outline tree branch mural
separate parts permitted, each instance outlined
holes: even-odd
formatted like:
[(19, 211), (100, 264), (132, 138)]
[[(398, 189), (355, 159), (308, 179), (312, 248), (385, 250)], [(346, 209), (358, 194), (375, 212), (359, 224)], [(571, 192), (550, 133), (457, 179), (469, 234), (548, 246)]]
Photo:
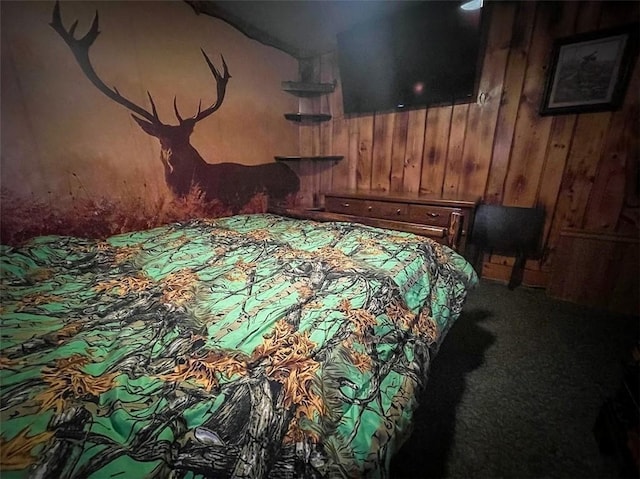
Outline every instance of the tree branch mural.
[(178, 109), (176, 96), (172, 102), (178, 125), (170, 125), (160, 121), (153, 97), (147, 92), (151, 111), (136, 104), (121, 94), (116, 87), (109, 88), (95, 71), (90, 60), (89, 51), (99, 34), (99, 17), (97, 11), (88, 33), (80, 38), (75, 37), (77, 21), (67, 30), (63, 24), (59, 2), (56, 2), (50, 24), (69, 47), (84, 74), (98, 90), (117, 103), (131, 111), (133, 118), (143, 131), (159, 140), (161, 149), (160, 157), (164, 170), (166, 183), (176, 196), (185, 197), (195, 187), (200, 188), (206, 201), (217, 200), (237, 212), (258, 193), (264, 193), (274, 200), (283, 200), (299, 191), (299, 178), (289, 167), (281, 163), (270, 163), (248, 166), (230, 162), (208, 164), (190, 143), (190, 137), (196, 124), (216, 112), (223, 104), (228, 82), (231, 76), (223, 56), (221, 72), (215, 67), (205, 52), (201, 49), (205, 61), (215, 80), (217, 95), (216, 100), (209, 108), (202, 109), (201, 102), (194, 117), (183, 118)]

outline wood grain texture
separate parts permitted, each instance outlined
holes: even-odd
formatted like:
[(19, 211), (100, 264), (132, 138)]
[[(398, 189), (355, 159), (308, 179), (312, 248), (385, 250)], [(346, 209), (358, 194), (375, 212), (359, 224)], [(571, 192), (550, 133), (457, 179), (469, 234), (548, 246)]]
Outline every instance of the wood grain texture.
[(540, 117), (538, 111), (542, 96), (541, 86), (545, 81), (545, 67), (554, 39), (558, 34), (558, 28), (563, 22), (557, 23), (557, 10), (554, 3), (541, 1), (538, 5), (533, 36), (527, 61), (527, 69), (516, 121), (516, 127), (509, 169), (506, 179), (503, 204), (510, 206), (533, 207), (536, 203), (539, 182), (544, 164), (547, 144), (551, 127), (551, 117)]
[[(639, 187), (638, 164), (640, 157), (639, 139), (638, 135), (640, 94), (640, 68), (637, 62), (629, 82), (627, 98), (620, 110), (612, 113), (609, 129), (604, 140), (603, 153), (598, 166), (592, 190), (589, 197), (584, 224), (585, 228), (603, 230), (624, 231), (633, 234), (640, 228), (637, 217)], [(602, 8), (599, 20), (599, 28), (608, 28), (628, 23), (630, 19), (638, 18), (640, 7), (639, 2), (615, 2), (615, 8)]]
[(462, 192), (459, 190), (461, 179), (463, 172), (463, 150), (466, 133), (467, 122), (469, 107), (467, 103), (453, 106), (450, 135), (448, 140), (447, 157), (444, 183), (442, 193), (443, 198), (451, 199), (460, 197)]
[(420, 190), (420, 184), (422, 168), (422, 160), (425, 138), (426, 116), (426, 109), (420, 109), (418, 110), (413, 110), (408, 113), (408, 119), (407, 144), (403, 164), (404, 170), (402, 191), (413, 193), (418, 193)]
[(407, 147), (407, 139), (409, 123), (409, 112), (405, 111), (397, 113), (395, 119), (393, 127), (392, 143), (391, 156), (390, 187), (389, 191), (396, 192), (403, 191), (404, 183), (405, 160)]
[(341, 155), (345, 157), (334, 166), (331, 178), (331, 189), (338, 189), (355, 188), (356, 162), (354, 156), (349, 153), (349, 123), (342, 118), (332, 121), (332, 135), (333, 139), (332, 144), (332, 154)]
[(350, 144), (353, 140), (356, 146), (357, 162), (357, 167), (356, 184), (358, 189), (366, 190), (370, 190), (372, 186), (371, 178), (373, 153), (373, 138), (374, 116), (363, 116), (354, 121), (353, 129), (350, 129)]
[(518, 7), (513, 26), (513, 32), (501, 99), (501, 105), (496, 126), (493, 152), (484, 199), (488, 203), (501, 205), (504, 193), (504, 184), (508, 170), (520, 98), (526, 72), (526, 67), (535, 18), (536, 2), (520, 2)]
[(501, 101), (504, 77), (510, 50), (510, 45), (516, 8), (513, 4), (509, 3), (495, 9), (489, 32), (482, 69), (482, 74), (478, 89), (481, 100), (476, 103), (470, 104), (469, 109), (463, 154), (463, 170), (460, 187), (461, 191), (468, 197), (482, 197), (484, 193), (491, 163), (495, 132)]
[[(314, 207), (314, 198), (317, 194), (317, 181), (314, 164), (307, 159), (298, 163), (296, 172), (300, 179), (300, 188), (297, 203), (305, 207)], [(307, 126), (299, 126), (300, 150), (300, 156), (313, 156), (319, 153), (315, 150), (314, 152), (313, 129)]]
[(547, 150), (546, 160), (542, 175), (538, 197), (538, 204), (545, 208), (545, 223), (543, 231), (543, 255), (541, 267), (548, 270), (550, 265), (546, 260), (548, 254), (549, 236), (564, 172), (570, 148), (577, 115), (563, 115), (553, 118)]
[(371, 189), (375, 191), (389, 191), (390, 187), (391, 165), (395, 119), (400, 113), (384, 113), (382, 114), (376, 114), (374, 118), (373, 149), (371, 176)]
[(577, 229), (564, 229), (560, 235), (558, 249), (557, 266), (552, 275), (548, 291), (549, 295), (556, 298), (602, 308), (626, 314), (640, 314), (639, 287), (640, 271), (639, 238), (621, 235), (603, 234)]
[[(586, 209), (584, 225), (586, 229), (609, 230), (615, 230), (625, 201), (625, 189), (627, 182), (626, 174), (627, 170), (626, 166), (627, 162), (634, 161), (638, 153), (638, 141), (637, 128), (639, 124), (638, 107), (637, 98), (635, 101), (628, 103), (623, 109), (613, 113), (607, 134), (604, 141), (603, 153), (600, 160)], [(637, 91), (640, 86), (637, 73), (630, 86)], [(640, 70), (636, 67), (636, 72)]]
[(442, 197), (444, 181), (447, 163), (450, 133), (453, 110), (452, 106), (429, 109), (426, 113), (426, 120), (424, 138), (424, 144), (422, 158), (420, 188), (419, 192), (424, 195), (436, 197)]
[(548, 248), (549, 252), (547, 261), (551, 260), (554, 245), (562, 228), (573, 227), (582, 227), (589, 195), (591, 190), (602, 151), (604, 136), (606, 132), (611, 114), (610, 112), (603, 112), (579, 115), (574, 132), (572, 148), (569, 154), (552, 225)]
[[(546, 240), (552, 224), (555, 206), (575, 125), (575, 115), (563, 115), (551, 117), (547, 138), (540, 138), (541, 169), (535, 204), (545, 209), (545, 225), (543, 231), (543, 254), (541, 260), (527, 261), (527, 268), (549, 270), (543, 266), (549, 257)], [(539, 19), (544, 22), (550, 30), (551, 38), (557, 38), (573, 34), (575, 26), (579, 3), (575, 2), (550, 3), (545, 4)], [(548, 53), (541, 68), (547, 76), (549, 67), (550, 55)], [(542, 152), (543, 143), (546, 151)], [(551, 46), (547, 44), (550, 52)], [(536, 163), (537, 168), (540, 163)]]

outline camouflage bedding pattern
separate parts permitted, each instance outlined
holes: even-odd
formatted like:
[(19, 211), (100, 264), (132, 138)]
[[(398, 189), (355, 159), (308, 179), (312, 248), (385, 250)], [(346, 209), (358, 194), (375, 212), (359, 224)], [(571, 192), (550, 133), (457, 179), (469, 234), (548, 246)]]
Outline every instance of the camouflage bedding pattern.
[(459, 314), (467, 291), (478, 279), (466, 260), (447, 248), (425, 238), (348, 223), (318, 223), (262, 214), (194, 221), (111, 237), (105, 241), (53, 236), (35, 238), (21, 247), (2, 247), (0, 375), (1, 381), (1, 474), (4, 479), (18, 477), (151, 477), (193, 478), (198, 477), (386, 477), (391, 455), (410, 434), (410, 421), (431, 360), (450, 325)]

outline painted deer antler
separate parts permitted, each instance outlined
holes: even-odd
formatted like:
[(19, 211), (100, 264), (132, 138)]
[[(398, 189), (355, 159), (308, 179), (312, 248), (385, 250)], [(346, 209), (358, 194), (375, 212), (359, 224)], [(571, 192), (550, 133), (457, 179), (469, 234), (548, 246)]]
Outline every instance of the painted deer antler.
[[(99, 34), (99, 16), (97, 10), (91, 26), (83, 38), (75, 39), (75, 33), (78, 23), (77, 19), (67, 31), (62, 22), (59, 1), (57, 1), (53, 11), (51, 25), (67, 44), (70, 48), (83, 72), (87, 77), (100, 91), (113, 100), (152, 123), (161, 124), (152, 95), (147, 91), (148, 96), (152, 109), (151, 113), (120, 94), (117, 88), (109, 88), (99, 77), (92, 66), (89, 56), (89, 50)], [(174, 109), (176, 117), (181, 125), (187, 122), (195, 123), (207, 117), (219, 109), (223, 102), (226, 91), (227, 82), (231, 77), (226, 63), (222, 54), (223, 71), (222, 75), (212, 63), (202, 48), (201, 50), (206, 62), (216, 81), (217, 87), (217, 100), (208, 108), (201, 111), (201, 101), (198, 106), (198, 111), (194, 117), (185, 120), (180, 116), (177, 106), (177, 98), (174, 97)], [(138, 121), (141, 119), (133, 117)]]

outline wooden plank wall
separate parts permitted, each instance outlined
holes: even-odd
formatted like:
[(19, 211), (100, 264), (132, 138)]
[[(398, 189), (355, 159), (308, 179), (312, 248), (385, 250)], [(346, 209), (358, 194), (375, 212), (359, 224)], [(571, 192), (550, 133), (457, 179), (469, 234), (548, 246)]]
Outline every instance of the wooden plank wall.
[(558, 254), (556, 258), (556, 267), (562, 274), (552, 274), (547, 292), (551, 297), (587, 305), (624, 314), (640, 316), (640, 277), (637, 272), (640, 261), (640, 238), (612, 233), (593, 233), (587, 230), (566, 228), (562, 230), (558, 244)]
[[(623, 105), (618, 111), (540, 117), (538, 113), (550, 55), (554, 39), (571, 35), (638, 21), (640, 2), (603, 2), (595, 1), (543, 2), (485, 2), (489, 19), (486, 47), (477, 103), (359, 116), (344, 116), (336, 54), (332, 52), (306, 62), (317, 79), (324, 81), (338, 80), (337, 91), (319, 100), (301, 99), (301, 111), (319, 111), (332, 114), (332, 120), (315, 126), (300, 126), (300, 150), (302, 155), (332, 154), (345, 156), (344, 160), (334, 165), (309, 162), (298, 167), (302, 175), (300, 206), (322, 206), (324, 192), (334, 189), (355, 188), (365, 191), (413, 192), (436, 198), (480, 199), (487, 203), (527, 207), (542, 205), (546, 211), (543, 258), (526, 264), (524, 284), (546, 286), (562, 228), (568, 227), (634, 234), (639, 231), (639, 151), (638, 144), (640, 69), (636, 63)], [(498, 279), (507, 279), (514, 259), (494, 255), (486, 258), (482, 275)]]

